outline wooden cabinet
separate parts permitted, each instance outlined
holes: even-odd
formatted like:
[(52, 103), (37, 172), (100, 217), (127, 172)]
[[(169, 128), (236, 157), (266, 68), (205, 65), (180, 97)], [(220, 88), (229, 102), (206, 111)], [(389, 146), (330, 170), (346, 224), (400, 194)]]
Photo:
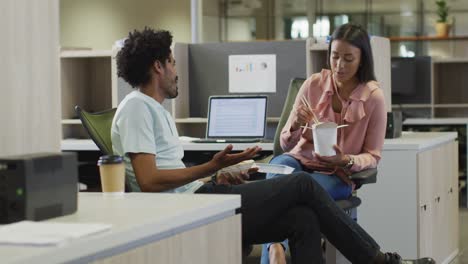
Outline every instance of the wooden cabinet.
[(61, 52), (60, 56), (61, 60), (61, 88), (62, 116), (63, 138), (87, 138), (88, 136), (82, 128), (81, 124), (75, 112), (74, 107), (78, 105), (87, 111), (96, 112), (108, 109), (114, 107), (114, 103), (116, 95), (115, 88), (115, 81), (112, 77), (112, 50), (67, 50)]
[(363, 202), (358, 211), (358, 221), (374, 238), (384, 251), (397, 252), (404, 258), (432, 257), (439, 263), (449, 263), (458, 252), (458, 145), (455, 139), (457, 133), (449, 132), (438, 133), (434, 132), (416, 132), (414, 133), (404, 133), (401, 138), (386, 140), (378, 168), (377, 183), (364, 187), (357, 192)]
[(418, 118), (407, 118), (403, 124), (403, 129), (406, 131), (436, 131), (440, 132), (447, 131), (452, 131), (457, 132), (458, 136), (457, 140), (458, 142), (458, 165), (459, 189), (452, 190), (459, 193), (459, 199), (463, 199), (460, 203), (460, 207), (468, 207), (468, 202), (465, 194), (466, 192), (466, 187), (468, 171), (467, 167), (468, 161), (468, 144), (467, 146), (468, 138), (468, 118), (432, 118), (428, 119)]
[(468, 113), (468, 89), (467, 91), (468, 75), (465, 74), (468, 70), (468, 58), (448, 58), (446, 59), (434, 59), (433, 63), (432, 94), (434, 95), (433, 102), (433, 117), (465, 117)]
[(457, 145), (454, 141), (437, 147), (432, 150), (423, 152), (418, 155), (418, 181), (419, 203), (420, 207), (419, 214), (419, 244), (418, 249), (419, 251), (418, 256), (430, 256), (436, 259), (437, 263), (442, 263), (445, 259), (453, 253), (458, 246), (458, 217), (452, 217), (458, 215), (458, 210), (457, 177), (458, 174)]

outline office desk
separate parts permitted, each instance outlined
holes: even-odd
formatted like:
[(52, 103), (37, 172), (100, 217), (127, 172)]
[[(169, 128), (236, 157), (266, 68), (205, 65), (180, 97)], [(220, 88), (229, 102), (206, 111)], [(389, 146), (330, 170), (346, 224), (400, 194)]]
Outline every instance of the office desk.
[(90, 139), (63, 139), (61, 142), (61, 150), (64, 151), (99, 151), (99, 149), (95, 143)]
[[(224, 149), (229, 143), (200, 143), (186, 142), (182, 142), (182, 144), (184, 151), (220, 151)], [(233, 150), (236, 151), (240, 151), (250, 147), (256, 146), (260, 147), (264, 151), (273, 151), (273, 143), (231, 143), (233, 146)]]
[(125, 263), (237, 263), (241, 263), (241, 228), (240, 215), (235, 215), (235, 209), (240, 207), (240, 196), (234, 195), (194, 195), (172, 194), (127, 193), (121, 198), (104, 198), (101, 193), (79, 193), (79, 208), (76, 214), (52, 219), (47, 221), (82, 223), (92, 222), (113, 224), (111, 230), (103, 233), (74, 240), (62, 246), (54, 247), (40, 247), (0, 246), (1, 263)]
[(397, 252), (404, 258), (412, 258), (429, 256), (434, 258), (438, 263), (448, 263), (458, 254), (458, 155), (456, 138), (457, 134), (453, 132), (404, 132), (402, 138), (386, 139), (382, 153), (382, 158), (378, 166), (377, 183), (364, 186), (358, 192), (358, 196), (362, 199), (362, 203), (358, 210), (358, 223), (373, 236), (384, 251)]
[[(61, 151), (70, 151), (77, 152), (80, 163), (80, 172), (79, 170), (80, 179), (85, 178), (98, 178), (97, 169), (95, 166), (100, 154), (99, 150), (95, 143), (90, 139), (66, 139), (61, 141)], [(187, 166), (191, 166), (210, 161), (214, 154), (224, 149), (229, 143), (194, 143), (186, 141), (180, 141), (184, 150), (184, 162)], [(262, 150), (256, 159), (261, 159), (273, 153), (273, 143), (232, 143), (233, 147), (233, 151), (241, 151), (253, 146), (258, 146), (262, 148)], [(87, 185), (96, 185), (96, 182), (84, 180)]]
[[(99, 150), (95, 143), (90, 139), (64, 139), (61, 143), (61, 151), (97, 151)], [(185, 151), (220, 151), (224, 149), (228, 143), (194, 143), (186, 141), (180, 141)], [(273, 143), (233, 143), (233, 151), (238, 151), (243, 150), (249, 147), (255, 146), (259, 146), (265, 151), (273, 151)]]
[(466, 194), (468, 179), (468, 131), (468, 118), (409, 118), (404, 121), (403, 126), (403, 130), (416, 131), (453, 131), (458, 133), (458, 139), (459, 147), (458, 145), (459, 157), (459, 176), (461, 185), (460, 194), (461, 206), (468, 207), (468, 196)]

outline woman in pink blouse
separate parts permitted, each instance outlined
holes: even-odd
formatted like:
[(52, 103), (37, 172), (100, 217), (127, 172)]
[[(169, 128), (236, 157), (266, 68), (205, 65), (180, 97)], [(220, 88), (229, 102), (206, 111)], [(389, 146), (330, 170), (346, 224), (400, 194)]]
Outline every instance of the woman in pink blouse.
[[(295, 168), (295, 172), (302, 171), (308, 172), (335, 200), (348, 198), (353, 190), (353, 184), (348, 180), (347, 175), (368, 168), (375, 168), (381, 157), (381, 151), (384, 141), (386, 125), (386, 111), (383, 92), (379, 87), (374, 74), (372, 53), (368, 33), (361, 27), (354, 24), (345, 24), (336, 29), (332, 34), (328, 50), (328, 61), (330, 69), (324, 69), (319, 73), (315, 73), (306, 80), (299, 91), (289, 118), (281, 133), (280, 144), (285, 153), (274, 158), (270, 163), (287, 165)], [(334, 122), (340, 125), (349, 125), (338, 130), (336, 155), (327, 157), (321, 156), (314, 152), (314, 144), (311, 130), (301, 127), (306, 125), (310, 127), (313, 123), (313, 113), (302, 101), (303, 96), (307, 100), (320, 122)], [(288, 243), (265, 245), (261, 263), (268, 263), (268, 254), (272, 259), (278, 256), (281, 260)], [(278, 175), (268, 174), (267, 179)]]

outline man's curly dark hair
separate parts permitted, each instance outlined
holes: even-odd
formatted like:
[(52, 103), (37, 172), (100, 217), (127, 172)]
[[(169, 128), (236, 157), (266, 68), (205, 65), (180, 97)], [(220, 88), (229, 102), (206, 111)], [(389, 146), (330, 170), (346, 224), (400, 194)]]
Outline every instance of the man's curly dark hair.
[(141, 31), (135, 30), (129, 33), (128, 38), (124, 41), (124, 45), (117, 55), (117, 74), (130, 84), (134, 88), (148, 83), (151, 78), (150, 70), (153, 64), (156, 60), (160, 61), (164, 66), (166, 61), (170, 57), (171, 51), (170, 47), (172, 43), (172, 36), (169, 31), (161, 30), (156, 30), (146, 27)]

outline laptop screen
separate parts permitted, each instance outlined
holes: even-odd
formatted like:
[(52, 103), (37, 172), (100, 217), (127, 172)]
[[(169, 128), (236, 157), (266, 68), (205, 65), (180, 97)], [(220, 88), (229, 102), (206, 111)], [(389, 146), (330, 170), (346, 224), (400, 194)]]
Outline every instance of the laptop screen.
[(209, 138), (264, 138), (265, 134), (266, 117), (267, 109), (267, 96), (211, 96), (209, 99), (208, 115), (207, 136)]

